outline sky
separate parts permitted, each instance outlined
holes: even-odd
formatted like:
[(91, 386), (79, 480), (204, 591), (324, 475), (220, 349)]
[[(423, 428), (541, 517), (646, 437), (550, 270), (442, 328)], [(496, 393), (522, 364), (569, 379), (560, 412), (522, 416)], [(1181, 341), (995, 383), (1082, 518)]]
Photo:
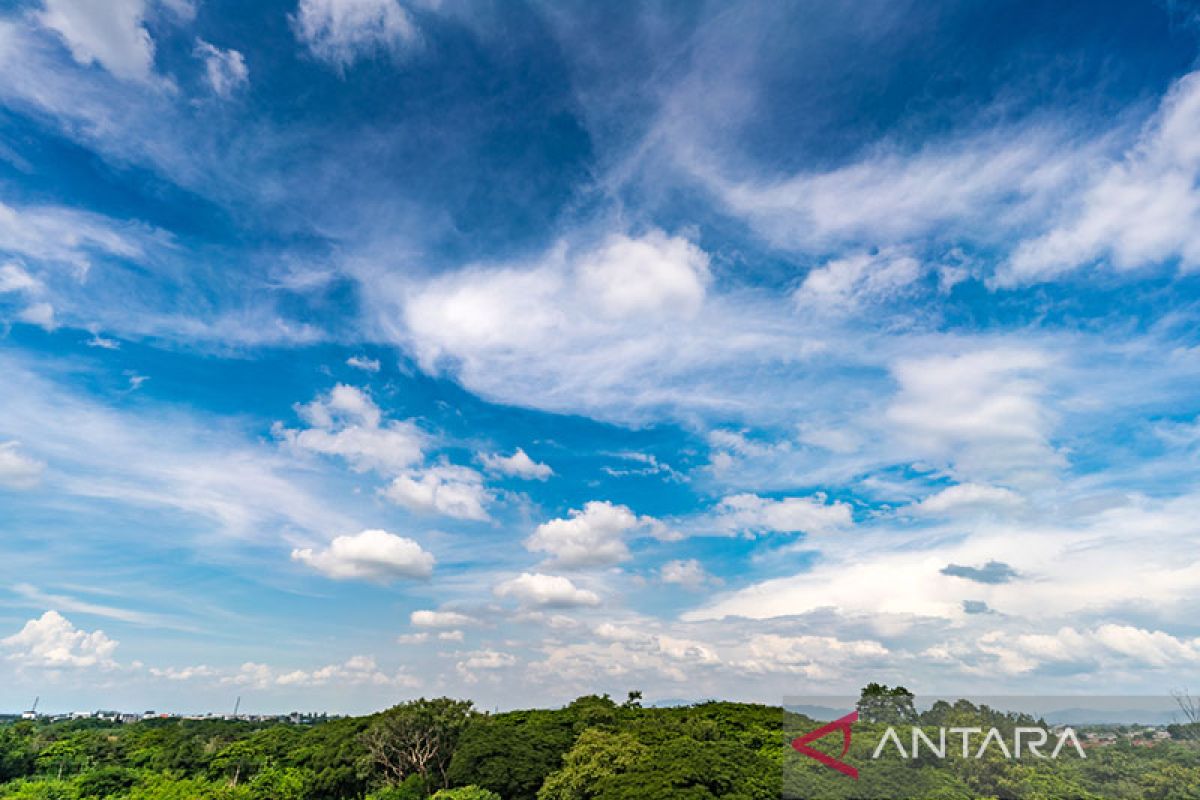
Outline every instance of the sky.
[(1183, 0), (1100, 2), (497, 3), (456, 0), (24, 0), (0, 4), (0, 708), (193, 711), (365, 712), (419, 696), (473, 697), (482, 709), (559, 705), (580, 694), (643, 691), (648, 703), (845, 693), (874, 680), (930, 694), (1160, 694), (1200, 686), (1200, 6)]

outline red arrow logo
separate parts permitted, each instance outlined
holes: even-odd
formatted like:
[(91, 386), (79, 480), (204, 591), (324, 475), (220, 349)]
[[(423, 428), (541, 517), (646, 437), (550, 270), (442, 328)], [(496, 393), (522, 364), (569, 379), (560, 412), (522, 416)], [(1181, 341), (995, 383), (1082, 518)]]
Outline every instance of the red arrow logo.
[[(854, 780), (858, 780), (858, 769), (838, 759), (845, 757), (851, 743), (851, 725), (858, 720), (858, 712), (855, 711), (824, 726), (793, 740), (791, 744), (796, 751), (850, 777)], [(839, 758), (835, 758), (807, 745), (839, 730), (843, 733), (843, 748)]]

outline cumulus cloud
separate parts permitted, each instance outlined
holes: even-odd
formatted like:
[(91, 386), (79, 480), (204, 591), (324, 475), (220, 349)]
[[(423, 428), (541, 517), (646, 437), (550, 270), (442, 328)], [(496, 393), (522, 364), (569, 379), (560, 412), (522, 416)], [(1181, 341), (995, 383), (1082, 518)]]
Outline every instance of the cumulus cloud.
[(568, 578), (537, 573), (525, 573), (499, 584), (494, 589), (494, 594), (501, 598), (512, 598), (524, 604), (543, 607), (596, 606), (600, 601), (599, 596), (592, 591), (576, 587)]
[(605, 245), (584, 255), (576, 265), (580, 298), (594, 302), (602, 315), (613, 317), (626, 317), (638, 314), (694, 315), (703, 303), (709, 278), (709, 259), (705, 253), (685, 239), (667, 236), (660, 231), (652, 231), (639, 239), (622, 235), (611, 237)]
[(880, 662), (890, 651), (878, 641), (864, 640), (844, 641), (835, 637), (810, 635), (786, 636), (775, 634), (759, 634), (751, 637), (744, 647), (745, 657), (738, 663), (739, 667), (753, 673), (779, 672), (797, 674), (816, 679), (835, 677), (835, 668), (850, 662), (860, 669), (864, 663)]
[(16, 441), (0, 442), (0, 487), (23, 489), (29, 488), (37, 484), (40, 479), (45, 467), (43, 463), (21, 452), (20, 444)]
[(734, 404), (729, 395), (742, 385), (729, 376), (739, 370), (757, 370), (764, 362), (801, 359), (819, 346), (798, 332), (786, 302), (750, 293), (716, 297), (708, 290), (707, 255), (688, 240), (653, 231), (637, 237), (621, 235), (591, 245), (561, 246), (528, 263), (472, 266), (415, 283), (386, 276), (369, 276), (377, 290), (368, 298), (383, 328), (416, 354), (420, 366), (428, 372), (448, 372), (471, 390), (493, 400), (557, 411), (583, 412), (606, 418), (641, 419), (649, 410), (679, 407), (729, 408)]
[(639, 517), (626, 507), (606, 501), (590, 501), (580, 510), (573, 509), (567, 518), (559, 518), (539, 525), (524, 544), (530, 551), (549, 553), (553, 565), (568, 568), (608, 566), (628, 560), (630, 555), (625, 539), (633, 531), (653, 525), (655, 521), (646, 517)]
[(479, 669), (498, 669), (516, 664), (516, 658), (510, 654), (492, 650), (481, 650), (466, 654), (465, 660), (458, 663), (458, 668), (472, 670)]
[(294, 449), (339, 457), (345, 460), (357, 471), (376, 470), (400, 471), (423, 459), (423, 449), (427, 443), (427, 436), (412, 422), (384, 421), (381, 410), (363, 390), (340, 383), (327, 394), (297, 408), (298, 415), (311, 425), (308, 429), (294, 430), (278, 425), (274, 429), (277, 436)]
[(703, 567), (697, 559), (688, 559), (686, 560), (673, 560), (663, 564), (659, 571), (660, 578), (663, 583), (680, 585), (692, 589), (698, 588), (711, 581), (715, 580)]
[(1116, 269), (1126, 270), (1177, 260), (1182, 270), (1191, 271), (1200, 267), (1200, 148), (1200, 72), (1193, 72), (1180, 79), (1166, 96), (1155, 118), (1148, 124), (1136, 144), (1120, 158), (1107, 165), (1077, 197), (1061, 205), (1067, 209), (1048, 232), (1019, 244), (994, 281), (1004, 287), (1049, 280), (1076, 268), (1103, 260)]
[(1200, 639), (1183, 639), (1159, 630), (1149, 630), (1130, 625), (1110, 623), (1087, 629), (1065, 626), (1052, 633), (1015, 633), (995, 630), (984, 634), (974, 642), (962, 642), (936, 648), (932, 655), (961, 663), (971, 671), (986, 671), (992, 664), (1006, 674), (1021, 675), (1051, 665), (1072, 665), (1076, 671), (1090, 671), (1099, 667), (1149, 669), (1177, 668), (1194, 669), (1200, 662)]
[(420, 361), (432, 368), (442, 356), (458, 357), (546, 345), (548, 339), (613, 328), (616, 319), (634, 317), (649, 320), (694, 316), (704, 298), (708, 256), (687, 240), (654, 230), (638, 239), (620, 235), (571, 258), (564, 252), (555, 252), (543, 263), (528, 268), (472, 269), (438, 279), (412, 295), (405, 309), (406, 320), (416, 340)]
[(517, 662), (516, 657), (509, 653), (488, 649), (470, 652), (462, 655), (461, 659), (456, 664), (456, 669), (460, 676), (468, 683), (474, 683), (479, 680), (478, 671), (494, 671), (514, 666)]
[(556, 682), (567, 681), (581, 686), (594, 685), (598, 679), (617, 677), (625, 681), (633, 677), (665, 679), (675, 684), (698, 679), (707, 671), (720, 668), (721, 660), (715, 648), (705, 642), (656, 629), (656, 624), (637, 620), (625, 623), (606, 622), (595, 627), (587, 642), (559, 643), (543, 648), (546, 657), (529, 665), (529, 673), (538, 679), (553, 678)]
[(35, 15), (40, 24), (58, 34), (66, 45), (77, 62), (84, 65), (97, 63), (119, 78), (145, 81), (150, 77), (155, 51), (154, 43), (143, 24), (146, 11), (146, 0), (112, 0), (101, 4), (86, 0), (43, 0), (43, 9)]
[(421, 470), (409, 471), (396, 477), (383, 491), (383, 495), (393, 502), (410, 510), (422, 513), (437, 513), (456, 518), (474, 520), (486, 520), (490, 517), (484, 507), (490, 496), (482, 484), (482, 476), (476, 471), (466, 467), (447, 465), (440, 465)]
[(396, 0), (301, 0), (291, 20), (297, 39), (306, 46), (315, 57), (343, 70), (358, 59), (379, 54), (401, 55), (419, 41), (419, 33), (411, 14)]
[(360, 685), (388, 687), (415, 688), (420, 682), (402, 669), (389, 672), (379, 667), (372, 655), (354, 655), (344, 661), (312, 669), (280, 669), (260, 662), (247, 662), (234, 670), (221, 670), (204, 667), (169, 668), (165, 670), (151, 670), (154, 674), (171, 679), (214, 679), (220, 684), (267, 689), (272, 687), (307, 688), (332, 684), (337, 686)]
[(410, 621), (413, 626), (431, 628), (454, 628), (474, 624), (474, 619), (467, 615), (452, 611), (418, 610), (411, 612)]
[(149, 668), (150, 675), (172, 681), (188, 681), (202, 679), (215, 678), (220, 674), (219, 670), (206, 665), (194, 665), (196, 666), (174, 667), (170, 666), (162, 668), (156, 667)]
[(118, 643), (99, 630), (88, 632), (77, 628), (57, 611), (46, 611), (40, 618), (28, 620), (19, 632), (0, 640), (0, 646), (9, 651), (7, 658), (23, 666), (47, 668), (96, 668), (109, 669), (118, 666), (112, 657)]
[(295, 670), (274, 675), (273, 683), (279, 686), (299, 686), (308, 687), (332, 684), (339, 686), (350, 685), (396, 686), (412, 688), (418, 685), (418, 680), (401, 670), (393, 673), (387, 673), (381, 670), (372, 656), (357, 655), (341, 663), (332, 664), (313, 670)]
[(758, 533), (783, 532), (799, 532), (819, 534), (832, 532), (850, 527), (852, 523), (851, 507), (847, 504), (839, 501), (829, 502), (825, 496), (820, 494), (809, 497), (788, 497), (774, 499), (751, 494), (739, 494), (722, 498), (713, 516), (718, 527), (729, 532)]
[(426, 551), (415, 541), (380, 530), (365, 530), (358, 534), (338, 536), (325, 549), (317, 551), (311, 548), (297, 548), (292, 551), (291, 557), (334, 579), (361, 579), (379, 582), (385, 582), (400, 578), (425, 578), (430, 576), (435, 562), (434, 556)]
[(1027, 620), (1068, 619), (1074, 616), (1123, 613), (1132, 608), (1153, 608), (1164, 614), (1180, 614), (1200, 588), (1200, 570), (1188, 544), (1200, 531), (1200, 496), (1189, 495), (1165, 500), (1133, 498), (1111, 508), (1063, 521), (986, 517), (972, 522), (969, 536), (963, 534), (961, 521), (949, 519), (939, 527), (862, 529), (851, 543), (843, 537), (822, 538), (814, 544), (821, 556), (812, 568), (785, 577), (769, 579), (719, 596), (682, 616), (687, 622), (741, 616), (765, 620), (831, 608), (843, 614), (879, 617), (893, 615), (951, 621), (962, 620), (965, 600), (981, 604), (1007, 617)]
[(197, 39), (194, 51), (195, 55), (204, 61), (206, 79), (213, 92), (220, 97), (228, 97), (248, 83), (249, 71), (242, 53), (233, 49), (221, 49), (201, 39)]
[(536, 462), (526, 454), (522, 448), (518, 448), (511, 456), (505, 456), (498, 454), (481, 454), (480, 458), (487, 469), (491, 472), (524, 479), (546, 480), (554, 474), (552, 470), (547, 464)]
[(295, 430), (277, 423), (273, 429), (274, 434), (294, 451), (336, 456), (344, 460), (357, 472), (376, 471), (392, 479), (380, 492), (384, 497), (400, 506), (419, 513), (435, 513), (461, 519), (484, 520), (489, 519), (485, 506), (490, 499), (481, 475), (473, 469), (445, 463), (422, 468), (425, 448), (431, 444), (431, 438), (412, 421), (385, 420), (380, 408), (364, 390), (339, 383), (327, 394), (297, 408), (297, 413), (311, 427)]

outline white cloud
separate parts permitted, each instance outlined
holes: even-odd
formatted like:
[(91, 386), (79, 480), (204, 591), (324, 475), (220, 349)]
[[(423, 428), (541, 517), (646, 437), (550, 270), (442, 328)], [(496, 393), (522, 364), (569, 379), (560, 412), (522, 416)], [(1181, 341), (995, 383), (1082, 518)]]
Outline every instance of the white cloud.
[(1063, 273), (1100, 260), (1116, 268), (1128, 270), (1178, 259), (1181, 268), (1190, 271), (1200, 267), (1200, 154), (1200, 71), (1181, 78), (1165, 97), (1155, 118), (1148, 124), (1136, 144), (1120, 158), (1107, 165), (1073, 201), (1060, 203), (1065, 209), (1049, 232), (1021, 243), (995, 277), (998, 285), (1011, 286), (1053, 279)]
[(515, 665), (518, 661), (512, 654), (491, 650), (481, 650), (466, 654), (466, 658), (457, 664), (458, 670), (495, 670)]
[(84, 342), (88, 347), (99, 348), (109, 350), (116, 350), (120, 349), (120, 341), (102, 336), (97, 331), (93, 331), (92, 338)]
[(380, 668), (373, 657), (365, 655), (354, 655), (344, 661), (309, 670), (301, 669), (284, 670), (262, 663), (248, 661), (232, 672), (201, 667), (172, 668), (152, 670), (152, 674), (176, 680), (216, 678), (219, 684), (254, 687), (260, 689), (276, 687), (295, 688), (309, 688), (329, 685), (340, 686), (365, 686), (415, 688), (420, 682), (402, 669), (388, 672)]
[[(641, 421), (651, 412), (678, 408), (731, 410), (765, 398), (748, 377), (762, 378), (763, 365), (805, 359), (821, 346), (798, 330), (787, 300), (751, 291), (713, 296), (700, 268), (708, 261), (690, 241), (655, 231), (639, 237), (622, 236), (589, 245), (556, 247), (531, 263), (474, 266), (418, 282), (378, 273), (361, 276), (373, 288), (367, 298), (382, 329), (415, 353), (422, 370), (450, 373), (467, 388), (492, 400), (556, 411), (581, 412), (608, 419)], [(661, 280), (660, 269), (674, 275), (692, 274), (685, 292), (677, 282)]]
[(25, 666), (49, 668), (76, 668), (95, 667), (110, 669), (117, 666), (112, 656), (118, 644), (99, 630), (88, 632), (79, 629), (56, 611), (46, 611), (40, 618), (28, 620), (19, 632), (0, 640), (0, 645), (10, 651), (7, 658)]
[(42, 286), (41, 282), (32, 276), (18, 264), (14, 262), (8, 262), (0, 266), (0, 293), (15, 293), (19, 292), (30, 293), (38, 291)]
[(994, 631), (983, 634), (975, 643), (962, 643), (946, 648), (945, 654), (952, 659), (956, 658), (970, 665), (977, 662), (968, 657), (975, 651), (992, 657), (1004, 672), (1017, 675), (1030, 672), (1046, 665), (1061, 664), (1074, 664), (1080, 669), (1130, 667), (1138, 669), (1193, 668), (1200, 664), (1200, 639), (1184, 640), (1161, 631), (1152, 631), (1134, 626), (1109, 623), (1094, 628), (1081, 630), (1068, 626), (1051, 633), (1017, 633)]
[(379, 372), (381, 368), (381, 364), (379, 360), (357, 355), (347, 359), (346, 364), (354, 368), (369, 372)]
[(172, 14), (178, 22), (185, 23), (194, 21), (197, 9), (195, 3), (200, 0), (158, 0), (158, 4)]
[(512, 456), (503, 456), (499, 454), (480, 454), (481, 461), (489, 471), (504, 475), (526, 479), (546, 480), (554, 474), (552, 469), (546, 464), (533, 461), (522, 448), (518, 448)]
[(410, 688), (418, 685), (418, 680), (401, 670), (389, 674), (381, 670), (372, 656), (357, 655), (341, 663), (332, 664), (313, 670), (295, 670), (278, 674), (273, 676), (273, 684), (280, 686), (297, 686), (308, 687), (332, 684), (339, 686), (351, 685), (394, 686)]
[(780, 180), (773, 175), (761, 180), (734, 181), (715, 173), (708, 162), (692, 157), (688, 166), (711, 186), (730, 209), (747, 219), (773, 245), (805, 250), (824, 250), (835, 244), (889, 245), (949, 231), (987, 236), (986, 227), (1012, 227), (1033, 217), (1046, 203), (1052, 191), (1064, 185), (1081, 154), (1051, 131), (1033, 128), (944, 141), (911, 154), (881, 145), (864, 159), (830, 171), (805, 173)]
[(261, 688), (266, 688), (274, 681), (274, 673), (268, 665), (256, 662), (244, 662), (236, 673), (222, 677), (220, 682), (226, 684), (255, 686)]
[(1021, 496), (1011, 490), (1001, 487), (971, 483), (965, 483), (948, 487), (928, 496), (911, 507), (912, 512), (923, 515), (949, 515), (982, 512), (1002, 512), (1018, 510), (1024, 507), (1025, 502)]
[(799, 674), (815, 679), (834, 677), (838, 665), (853, 664), (857, 669), (870, 662), (880, 663), (890, 652), (879, 642), (868, 640), (844, 641), (834, 637), (809, 635), (795, 636), (784, 636), (776, 634), (759, 634), (751, 637), (744, 647), (745, 655), (737, 667), (753, 673), (768, 673), (777, 672)]
[(196, 56), (204, 60), (206, 80), (213, 92), (220, 97), (228, 97), (248, 83), (249, 72), (242, 53), (232, 49), (223, 50), (201, 39), (197, 39), (194, 52)]
[(757, 533), (762, 532), (799, 532), (819, 534), (833, 532), (850, 527), (853, 521), (850, 505), (839, 501), (830, 503), (824, 495), (818, 494), (811, 497), (787, 497), (776, 500), (751, 494), (738, 494), (722, 498), (715, 511), (714, 519), (719, 528), (731, 532)]
[(546, 659), (529, 664), (529, 674), (540, 679), (549, 678), (560, 684), (564, 682), (578, 686), (595, 685), (598, 679), (615, 678), (624, 682), (634, 679), (665, 679), (673, 684), (696, 680), (722, 664), (715, 649), (707, 643), (654, 630), (655, 623), (636, 621), (629, 624), (604, 623), (596, 627), (587, 642), (569, 643), (557, 642), (544, 648)]
[(376, 470), (397, 471), (402, 470), (422, 460), (427, 437), (413, 422), (383, 421), (381, 410), (366, 393), (355, 387), (339, 383), (329, 394), (297, 408), (298, 413), (311, 427), (301, 431), (277, 426), (274, 433), (295, 449), (342, 457), (357, 471)]
[(380, 530), (365, 530), (358, 534), (337, 536), (325, 550), (315, 551), (311, 548), (297, 548), (292, 551), (292, 559), (303, 563), (334, 579), (361, 579), (384, 582), (399, 578), (425, 578), (432, 574), (435, 558), (415, 541)]
[(462, 613), (450, 611), (418, 610), (411, 613), (410, 621), (414, 626), (432, 628), (454, 628), (474, 624), (474, 619)]
[(437, 513), (459, 519), (486, 520), (490, 517), (484, 507), (490, 496), (482, 484), (482, 476), (471, 468), (449, 465), (440, 465), (421, 470), (413, 470), (397, 476), (382, 492), (387, 499), (410, 510), (422, 513)]
[(547, 607), (595, 606), (599, 604), (600, 600), (597, 594), (592, 591), (578, 588), (568, 578), (537, 573), (523, 573), (517, 577), (501, 583), (494, 588), (494, 595), (503, 598), (511, 597), (525, 604)]
[(344, 69), (359, 58), (381, 53), (400, 55), (419, 41), (419, 33), (409, 12), (396, 0), (300, 0), (296, 13), (291, 19), (296, 36), (318, 58), (340, 69)]
[(62, 37), (77, 62), (84, 65), (98, 63), (118, 78), (144, 81), (150, 77), (155, 51), (154, 43), (143, 24), (146, 8), (146, 0), (109, 0), (101, 4), (91, 0), (43, 0), (43, 9), (36, 16), (39, 22)]
[[(86, 273), (93, 256), (97, 254), (133, 259), (144, 255), (146, 242), (162, 235), (137, 224), (123, 223), (106, 217), (61, 206), (15, 206), (0, 202), (0, 251), (36, 260), (65, 263), (73, 267), (81, 274)], [(10, 280), (28, 282), (15, 271), (6, 274)]]
[(311, 427), (296, 431), (277, 424), (272, 431), (293, 450), (341, 457), (356, 471), (374, 470), (393, 478), (381, 491), (382, 495), (394, 503), (419, 513), (437, 513), (460, 519), (485, 520), (489, 518), (484, 506), (490, 499), (480, 474), (471, 468), (444, 464), (421, 468), (412, 468), (424, 460), (424, 450), (431, 440), (413, 421), (386, 421), (379, 406), (362, 389), (339, 383), (327, 394), (296, 408), (299, 415)]
[(615, 235), (598, 249), (584, 255), (577, 264), (578, 287), (582, 297), (594, 302), (603, 316), (624, 317), (641, 314), (667, 314), (671, 316), (691, 316), (698, 312), (704, 300), (709, 276), (708, 255), (685, 239), (668, 237), (660, 231), (653, 231), (638, 239)]
[(45, 467), (43, 463), (22, 453), (18, 442), (14, 441), (0, 442), (0, 487), (23, 489), (36, 485), (40, 479)]
[(552, 565), (569, 568), (605, 566), (620, 563), (631, 558), (624, 538), (632, 531), (653, 523), (649, 518), (640, 518), (627, 507), (604, 501), (590, 501), (580, 510), (571, 509), (569, 517), (552, 520), (538, 526), (532, 535), (525, 540), (525, 547), (532, 551), (549, 553)]
[(417, 633), (403, 634), (396, 637), (396, 643), (403, 645), (411, 645), (422, 644), (429, 641), (430, 636), (428, 632), (421, 632)]
[(516, 657), (508, 653), (492, 650), (478, 650), (466, 654), (456, 665), (457, 673), (468, 683), (475, 683), (480, 679), (475, 673), (479, 671), (494, 671), (504, 669), (513, 666), (517, 663)]
[[(638, 239), (619, 235), (570, 259), (560, 248), (543, 263), (527, 269), (468, 270), (435, 280), (410, 297), (404, 312), (423, 364), (434, 366), (439, 358), (544, 346), (549, 338), (560, 336), (575, 338), (592, 330), (611, 329), (621, 317), (635, 317), (650, 323), (665, 317), (687, 317), (695, 314), (706, 295), (701, 273), (707, 271), (707, 257), (687, 240), (654, 231)], [(691, 275), (690, 282), (678, 276)]]
[(17, 318), (21, 321), (41, 327), (48, 331), (56, 330), (57, 324), (55, 318), (55, 308), (49, 303), (41, 302), (28, 305), (18, 313)]
[(802, 443), (823, 449), (835, 454), (842, 455), (850, 454), (860, 450), (864, 444), (861, 432), (849, 426), (840, 428), (807, 423), (803, 423), (798, 426), (798, 438)]
[(811, 270), (792, 296), (801, 310), (818, 309), (834, 313), (852, 311), (862, 303), (892, 301), (922, 276), (923, 268), (916, 259), (902, 252), (887, 250), (873, 254), (860, 253), (843, 256)]
[(162, 668), (152, 667), (148, 670), (152, 676), (172, 681), (187, 681), (213, 678), (219, 675), (219, 671), (206, 665), (198, 665), (183, 667), (168, 667)]
[(152, 508), (190, 515), (182, 528), (206, 535), (193, 539), (180, 532), (181, 541), (203, 547), (223, 537), (222, 554), (232, 556), (229, 540), (268, 539), (284, 529), (317, 535), (329, 530), (357, 530), (355, 519), (341, 510), (335, 498), (324, 496), (322, 482), (294, 472), (294, 462), (242, 432), (229, 420), (214, 416), (182, 413), (179, 409), (148, 407), (126, 412), (98, 404), (95, 398), (46, 380), (46, 362), (40, 361), (36, 372), (22, 360), (0, 354), (0, 373), (11, 379), (0, 396), (0, 439), (16, 439), (54, 467), (54, 490), (66, 497), (77, 497), (139, 509)]
[(1043, 406), (1044, 376), (1054, 361), (1037, 350), (995, 348), (957, 355), (902, 359), (891, 369), (900, 389), (885, 413), (893, 438), (915, 459), (952, 467), (957, 475), (969, 478), (1026, 480), (1062, 466), (1065, 460), (1048, 442), (1053, 415)]
[(296, 409), (300, 416), (314, 426), (326, 429), (332, 428), (340, 423), (361, 425), (370, 428), (378, 427), (382, 419), (382, 411), (364, 391), (344, 384), (338, 384), (326, 397), (317, 399)]
[[(852, 542), (837, 536), (813, 543), (820, 557), (811, 569), (786, 577), (770, 579), (720, 596), (683, 616), (688, 622), (733, 616), (766, 619), (831, 609), (843, 614), (881, 618), (892, 615), (962, 622), (965, 602), (985, 603), (988, 608), (1033, 628), (1035, 621), (1078, 618), (1083, 615), (1111, 616), (1134, 608), (1169, 616), (1181, 614), (1200, 588), (1200, 562), (1191, 543), (1200, 532), (1200, 496), (1189, 495), (1166, 500), (1131, 498), (1107, 510), (1080, 514), (1068, 508), (1068, 520), (1054, 523), (1049, 512), (1015, 519), (993, 516), (974, 519), (965, 535), (961, 519), (950, 518), (939, 527), (860, 529)], [(983, 574), (995, 566), (1008, 580), (963, 579), (964, 566), (980, 565), (964, 571)], [(1063, 504), (1065, 495), (1055, 492), (1054, 505)]]
[(716, 580), (708, 574), (698, 560), (694, 559), (686, 560), (673, 560), (666, 563), (659, 570), (660, 578), (663, 583), (680, 585), (694, 589), (698, 588), (711, 581)]

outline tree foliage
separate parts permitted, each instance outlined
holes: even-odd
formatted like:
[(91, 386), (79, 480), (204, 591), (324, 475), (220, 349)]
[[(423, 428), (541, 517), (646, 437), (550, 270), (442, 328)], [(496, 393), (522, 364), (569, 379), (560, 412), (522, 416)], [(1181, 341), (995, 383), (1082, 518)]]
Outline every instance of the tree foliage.
[(400, 783), (412, 775), (419, 775), (425, 784), (449, 788), (448, 769), (459, 739), (474, 715), (472, 702), (440, 698), (429, 700), (423, 698), (395, 706), (379, 715), (363, 735), (363, 740), (372, 762), (383, 771), (389, 782)]
[[(1185, 723), (1173, 727), (1180, 737), (1166, 742), (1126, 739), (1115, 745), (1089, 750), (1087, 760), (1015, 761), (990, 753), (983, 759), (894, 758), (875, 765), (855, 782), (790, 750), (791, 729), (811, 730), (821, 723), (770, 706), (717, 702), (667, 708), (645, 708), (635, 692), (619, 704), (603, 694), (582, 697), (562, 708), (480, 714), (468, 702), (445, 699), (417, 700), (368, 717), (332, 719), (309, 725), (225, 720), (157, 719), (120, 726), (92, 720), (0, 723), (0, 800), (443, 800), (765, 800), (786, 797), (993, 798), (1041, 800), (1064, 798), (1131, 800), (1200, 800), (1200, 746)], [(938, 726), (995, 727), (1010, 738), (1015, 727), (1043, 724), (1038, 720), (963, 701), (938, 703), (918, 715), (907, 690), (874, 684), (864, 690), (849, 759), (865, 765), (882, 729), (909, 719), (935, 737)], [(814, 743), (839, 756), (840, 737)]]

